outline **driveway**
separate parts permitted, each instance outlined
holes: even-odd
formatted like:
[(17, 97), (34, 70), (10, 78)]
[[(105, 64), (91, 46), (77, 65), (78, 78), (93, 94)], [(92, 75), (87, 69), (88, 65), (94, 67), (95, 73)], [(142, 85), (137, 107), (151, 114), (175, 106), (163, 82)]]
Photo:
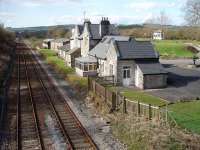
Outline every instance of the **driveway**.
[(145, 91), (153, 95), (160, 97), (169, 101), (174, 102), (180, 100), (194, 100), (198, 98), (200, 98), (200, 68), (190, 69), (187, 68), (187, 65), (192, 64), (192, 61), (190, 60), (186, 60), (182, 59), (184, 60), (161, 60), (161, 62), (169, 73), (168, 82), (168, 87), (164, 89), (147, 90)]

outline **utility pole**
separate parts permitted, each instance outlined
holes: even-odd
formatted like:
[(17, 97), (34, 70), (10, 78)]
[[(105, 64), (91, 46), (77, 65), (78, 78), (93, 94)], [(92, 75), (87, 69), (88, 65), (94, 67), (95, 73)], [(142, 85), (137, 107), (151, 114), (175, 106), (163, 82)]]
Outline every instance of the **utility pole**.
[(84, 22), (86, 18), (86, 11), (83, 12)]

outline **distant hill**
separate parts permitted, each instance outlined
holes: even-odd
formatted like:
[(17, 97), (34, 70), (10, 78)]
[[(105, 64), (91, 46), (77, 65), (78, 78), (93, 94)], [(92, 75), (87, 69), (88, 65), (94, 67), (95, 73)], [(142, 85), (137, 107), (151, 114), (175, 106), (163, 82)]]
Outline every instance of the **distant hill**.
[(44, 31), (48, 31), (49, 29), (58, 28), (62, 28), (70, 30), (75, 26), (71, 24), (72, 25), (62, 25), (48, 26), (43, 26), (33, 27), (29, 27), (15, 28), (6, 28), (9, 30), (15, 32), (35, 32)]
[[(140, 28), (149, 28), (156, 29), (161, 28), (161, 25), (159, 24), (133, 24), (129, 25), (120, 25), (118, 26), (120, 30), (121, 29), (125, 29)], [(162, 26), (165, 28), (171, 29), (175, 28), (173, 29), (177, 28), (180, 28), (184, 26), (167, 25)]]

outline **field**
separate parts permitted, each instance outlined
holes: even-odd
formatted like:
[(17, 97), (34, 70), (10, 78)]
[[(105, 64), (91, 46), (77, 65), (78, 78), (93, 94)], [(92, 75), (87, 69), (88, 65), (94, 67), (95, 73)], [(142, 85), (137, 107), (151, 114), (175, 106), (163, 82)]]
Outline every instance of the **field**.
[(154, 41), (153, 44), (155, 45), (155, 49), (159, 52), (162, 58), (192, 58), (194, 54), (188, 50), (187, 49), (185, 45), (184, 46), (184, 41), (172, 40), (164, 40), (162, 41)]
[(191, 102), (179, 103), (171, 105), (169, 109), (170, 111), (171, 116), (175, 119), (177, 123), (180, 127), (185, 128), (189, 131), (200, 134), (200, 101), (195, 101)]

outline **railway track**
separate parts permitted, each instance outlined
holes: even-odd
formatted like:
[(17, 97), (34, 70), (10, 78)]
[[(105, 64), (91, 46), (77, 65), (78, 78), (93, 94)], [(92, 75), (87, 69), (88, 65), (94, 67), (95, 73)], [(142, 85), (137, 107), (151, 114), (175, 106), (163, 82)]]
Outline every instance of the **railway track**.
[(14, 95), (15, 99), (11, 99), (12, 101), (11, 105), (12, 113), (9, 112), (10, 111), (8, 108), (8, 123), (13, 116), (15, 118), (11, 120), (17, 124), (8, 127), (8, 131), (12, 135), (8, 141), (8, 149), (22, 149), (27, 150), (31, 149), (38, 150), (45, 150), (53, 149), (57, 150), (74, 149), (89, 149), (93, 150), (97, 149), (95, 144), (84, 128), (81, 123), (70, 108), (63, 97), (57, 89), (41, 66), (37, 61), (35, 57), (25, 44), (21, 43), (18, 43), (17, 58), (17, 64), (15, 68), (15, 74), (17, 74), (17, 79), (15, 75)]
[[(48, 88), (48, 94), (50, 98), (52, 105), (57, 112), (60, 117), (61, 120), (63, 120), (63, 124), (65, 129), (68, 134), (69, 138), (74, 149), (97, 149), (96, 146), (84, 128), (81, 123), (70, 108), (66, 101), (60, 93), (44, 70), (41, 66), (36, 60), (34, 65), (38, 72), (38, 74), (43, 75), (39, 77), (42, 82), (43, 86), (47, 91)], [(31, 57), (34, 58), (35, 56)]]

